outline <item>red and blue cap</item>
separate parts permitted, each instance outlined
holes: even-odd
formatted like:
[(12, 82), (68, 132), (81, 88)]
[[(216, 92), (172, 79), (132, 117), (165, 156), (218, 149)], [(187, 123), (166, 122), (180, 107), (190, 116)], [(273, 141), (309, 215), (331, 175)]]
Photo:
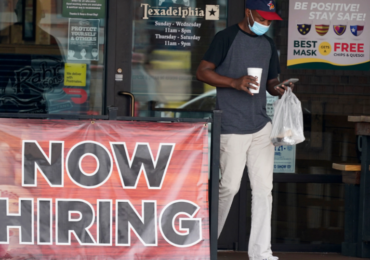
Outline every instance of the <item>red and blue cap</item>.
[(276, 8), (275, 1), (271, 0), (247, 0), (246, 7), (247, 8), (251, 10), (256, 10), (264, 19), (269, 20), (283, 20), (276, 12)]

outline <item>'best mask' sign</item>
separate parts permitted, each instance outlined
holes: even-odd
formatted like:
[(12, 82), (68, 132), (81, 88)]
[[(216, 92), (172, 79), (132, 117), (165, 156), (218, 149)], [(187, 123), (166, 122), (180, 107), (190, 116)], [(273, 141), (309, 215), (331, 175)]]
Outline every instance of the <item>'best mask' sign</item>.
[(354, 0), (350, 1), (342, 0), (330, 0), (312, 1), (290, 0), (289, 5), (288, 52), (287, 68), (296, 69), (326, 69), (349, 70), (370, 70), (370, 50), (369, 46), (370, 34), (368, 29), (370, 25), (369, 19), (370, 11), (370, 7), (367, 0)]
[[(191, 124), (178, 125), (142, 123), (137, 126), (131, 123), (113, 122), (98, 122), (94, 124), (77, 122), (62, 126), (63, 121), (56, 121), (58, 126), (42, 121), (44, 134), (35, 134), (43, 140), (23, 137), (32, 137), (32, 123), (27, 125), (28, 131), (27, 135), (22, 123), (28, 120), (16, 120), (16, 125), (12, 124), (4, 128), (6, 134), (20, 137), (21, 151), (20, 171), (15, 170), (14, 174), (21, 173), (21, 187), (33, 196), (19, 196), (17, 213), (10, 212), (10, 198), (4, 197), (0, 198), (0, 244), (11, 244), (11, 229), (15, 228), (19, 230), (18, 244), (25, 245), (46, 246), (53, 248), (55, 258), (59, 249), (65, 245), (77, 247), (86, 246), (84, 254), (92, 253), (104, 256), (114, 255), (129, 258), (134, 254), (147, 254), (151, 252), (143, 249), (157, 247), (158, 252), (154, 252), (151, 259), (158, 259), (169, 254), (168, 247), (179, 249), (173, 259), (184, 253), (192, 255), (193, 259), (204, 256), (204, 242), (208, 247), (208, 232), (203, 230), (208, 223), (206, 198), (208, 194), (200, 194), (205, 190), (200, 183), (207, 184), (208, 176), (203, 169), (207, 159), (203, 150), (206, 145), (207, 137), (207, 130), (201, 123), (196, 127)], [(12, 147), (6, 156), (12, 157), (16, 147)], [(110, 247), (110, 252), (99, 252), (99, 248)], [(186, 252), (184, 248), (194, 247), (195, 252)], [(76, 142), (83, 133), (85, 141)], [(65, 133), (69, 133), (74, 139), (65, 138)], [(9, 163), (16, 163), (15, 159), (10, 159)], [(156, 129), (148, 132), (154, 125)], [(93, 141), (90, 136), (96, 136)], [(119, 140), (130, 140), (125, 142)]]

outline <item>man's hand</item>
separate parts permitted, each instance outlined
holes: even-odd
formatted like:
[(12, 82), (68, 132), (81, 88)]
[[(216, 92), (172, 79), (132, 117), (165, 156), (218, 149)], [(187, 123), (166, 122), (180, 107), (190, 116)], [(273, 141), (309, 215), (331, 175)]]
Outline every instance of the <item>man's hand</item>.
[(255, 94), (251, 93), (250, 89), (258, 90), (258, 88), (252, 85), (260, 86), (259, 85), (257, 81), (257, 77), (249, 76), (243, 76), (243, 77), (236, 79), (233, 80), (231, 84), (232, 87), (237, 90), (244, 91), (253, 96)]
[(290, 85), (285, 84), (279, 87), (276, 87), (275, 89), (279, 94), (281, 96), (284, 94), (288, 87), (290, 87), (292, 90), (292, 92), (295, 86), (293, 83), (288, 84)]
[[(283, 84), (282, 86), (278, 87), (275, 88), (275, 86), (279, 85), (280, 83), (278, 79), (276, 78), (272, 79), (267, 81), (267, 91), (268, 91), (270, 95), (275, 96), (280, 96), (280, 97), (284, 94), (288, 87), (289, 87), (293, 90), (295, 85), (293, 83), (287, 84)], [(283, 83), (288, 81), (287, 80), (283, 82)]]
[[(222, 76), (215, 72), (216, 65), (212, 63), (204, 60), (202, 60), (198, 68), (196, 73), (197, 79), (210, 85), (218, 87), (234, 88), (234, 89), (246, 92), (252, 96), (255, 95), (249, 91), (253, 89), (258, 90), (259, 85), (257, 82), (257, 78), (252, 76), (244, 76), (240, 78), (236, 79), (231, 78)], [(278, 95), (278, 93), (275, 89), (275, 95)], [(272, 85), (275, 86), (280, 83), (275, 79), (278, 84)], [(254, 84), (255, 86), (251, 85)]]

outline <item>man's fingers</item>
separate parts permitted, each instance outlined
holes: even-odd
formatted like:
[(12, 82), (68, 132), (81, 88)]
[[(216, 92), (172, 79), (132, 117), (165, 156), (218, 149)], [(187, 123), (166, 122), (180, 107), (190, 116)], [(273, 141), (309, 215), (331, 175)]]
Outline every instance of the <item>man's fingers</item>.
[(247, 76), (246, 75), (247, 79), (256, 81), (258, 78), (258, 77), (251, 76)]
[(286, 85), (282, 85), (281, 88), (284, 89), (285, 92), (287, 90), (287, 86)]
[(253, 85), (259, 86), (258, 81), (257, 83), (258, 78), (256, 77), (250, 76), (246, 76), (247, 82), (250, 83), (255, 84)]
[[(251, 89), (258, 90), (258, 87), (253, 86), (252, 84), (248, 84), (248, 87), (247, 88)], [(258, 84), (257, 83), (257, 85), (258, 85)]]
[(278, 94), (282, 94), (281, 95), (285, 93), (285, 90), (279, 87), (278, 86), (277, 91), (280, 93)]
[(259, 86), (258, 82), (256, 80), (252, 80), (249, 82), (250, 84), (249, 83), (250, 87), (252, 83), (253, 84), (257, 86)]
[(250, 90), (248, 87), (242, 86), (242, 90), (246, 92), (252, 96), (253, 96), (253, 92), (252, 94)]
[(284, 94), (285, 92), (286, 90), (287, 92), (288, 87), (284, 85), (280, 86), (278, 89), (280, 94)]
[(276, 89), (280, 95), (283, 95), (285, 93), (286, 89), (287, 88), (283, 85), (281, 86), (276, 88)]
[(247, 88), (246, 91), (246, 92), (252, 96), (255, 95), (250, 91), (251, 90)]
[(275, 88), (281, 96), (282, 95), (283, 95), (288, 88), (288, 87), (292, 88), (290, 89), (293, 90), (295, 85), (291, 82), (288, 84), (284, 84), (280, 86)]

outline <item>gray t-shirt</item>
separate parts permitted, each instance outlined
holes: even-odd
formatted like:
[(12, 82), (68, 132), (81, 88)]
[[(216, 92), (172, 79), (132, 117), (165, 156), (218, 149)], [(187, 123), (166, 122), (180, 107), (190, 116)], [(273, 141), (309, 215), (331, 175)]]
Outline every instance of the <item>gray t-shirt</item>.
[(222, 118), (222, 134), (250, 134), (255, 133), (262, 129), (270, 120), (266, 112), (266, 86), (267, 80), (276, 78), (280, 72), (279, 61), (275, 45), (270, 37), (251, 35), (240, 29), (238, 25), (234, 25), (216, 34), (208, 50), (203, 59), (216, 65), (215, 72), (220, 75), (232, 78), (238, 78), (248, 75), (247, 70), (250, 67), (259, 68), (263, 69), (259, 93), (252, 96), (245, 92), (236, 90), (232, 88), (217, 87), (217, 98), (216, 107), (223, 111)]

